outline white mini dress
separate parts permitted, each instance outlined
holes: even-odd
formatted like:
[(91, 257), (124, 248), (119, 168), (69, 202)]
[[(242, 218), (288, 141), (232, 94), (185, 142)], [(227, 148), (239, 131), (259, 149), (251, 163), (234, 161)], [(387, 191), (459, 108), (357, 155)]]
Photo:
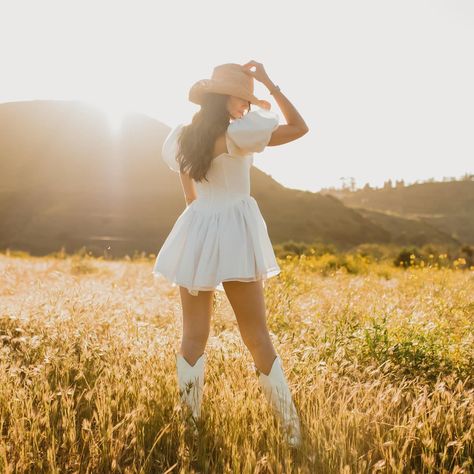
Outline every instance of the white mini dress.
[[(158, 253), (152, 272), (156, 276), (162, 275), (175, 286), (179, 285), (185, 287), (191, 295), (197, 295), (199, 291), (224, 290), (223, 281), (248, 281), (265, 280), (280, 273), (281, 269), (278, 265), (268, 233), (266, 224), (256, 201), (250, 194), (250, 169), (253, 163), (253, 153), (262, 152), (270, 140), (272, 132), (279, 126), (279, 114), (263, 109), (255, 109), (229, 124), (226, 134), (227, 151), (214, 158), (207, 174), (208, 181), (194, 182), (197, 198), (191, 202), (179, 216)], [(180, 124), (170, 131), (162, 146), (162, 158), (171, 169), (179, 173), (179, 165), (176, 160), (177, 139), (184, 125)]]

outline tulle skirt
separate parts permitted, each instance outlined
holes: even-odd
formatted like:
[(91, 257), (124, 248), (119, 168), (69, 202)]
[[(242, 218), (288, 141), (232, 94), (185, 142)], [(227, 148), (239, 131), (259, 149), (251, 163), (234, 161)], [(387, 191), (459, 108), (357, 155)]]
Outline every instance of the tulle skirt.
[(281, 272), (274, 253), (265, 222), (255, 199), (247, 194), (229, 194), (219, 198), (198, 197), (181, 213), (158, 253), (152, 272), (156, 276), (162, 275), (175, 286), (179, 285), (187, 288), (190, 294), (197, 295), (199, 291), (219, 290), (224, 292), (223, 281), (250, 281), (265, 280)]

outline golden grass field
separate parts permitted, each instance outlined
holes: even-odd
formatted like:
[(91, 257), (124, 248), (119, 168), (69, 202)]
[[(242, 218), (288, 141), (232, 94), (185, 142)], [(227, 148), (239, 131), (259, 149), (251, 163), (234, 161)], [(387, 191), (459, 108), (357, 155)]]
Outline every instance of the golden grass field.
[(281, 274), (267, 281), (265, 292), (269, 325), (276, 350), (280, 354), (304, 429), (304, 450), (295, 454), (284, 443), (274, 416), (258, 386), (250, 354), (241, 341), (234, 316), (224, 293), (216, 292), (212, 330), (206, 351), (208, 356), (202, 412), (203, 421), (198, 438), (182, 422), (174, 361), (181, 337), (181, 309), (178, 289), (151, 274), (153, 257), (110, 261), (85, 255), (36, 257), (6, 253), (0, 255), (0, 429), (0, 473), (165, 473), (169, 472), (192, 473), (365, 473), (394, 472), (419, 473), (474, 473), (474, 270), (427, 268), (401, 269), (387, 263), (359, 264), (354, 272), (328, 270), (326, 256), (280, 259)]

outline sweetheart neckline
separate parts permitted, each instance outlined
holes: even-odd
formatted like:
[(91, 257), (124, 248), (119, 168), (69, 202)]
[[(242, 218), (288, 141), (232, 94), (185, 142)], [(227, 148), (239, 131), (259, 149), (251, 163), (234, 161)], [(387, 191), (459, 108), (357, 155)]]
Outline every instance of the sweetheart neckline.
[(214, 160), (222, 156), (228, 155), (231, 156), (231, 155), (228, 150), (230, 149), (228, 139), (228, 132), (226, 129), (224, 136), (226, 144), (227, 151), (220, 154), (215, 157), (212, 158), (212, 160)]
[(231, 154), (227, 152), (224, 152), (212, 158), (214, 160), (220, 157), (220, 156), (224, 156), (227, 155), (231, 156)]
[(235, 156), (227, 152), (225, 152), (220, 154), (215, 157), (212, 158), (212, 162), (213, 161), (221, 157), (222, 156), (226, 156), (232, 158), (247, 158), (252, 154), (248, 154), (243, 156)]

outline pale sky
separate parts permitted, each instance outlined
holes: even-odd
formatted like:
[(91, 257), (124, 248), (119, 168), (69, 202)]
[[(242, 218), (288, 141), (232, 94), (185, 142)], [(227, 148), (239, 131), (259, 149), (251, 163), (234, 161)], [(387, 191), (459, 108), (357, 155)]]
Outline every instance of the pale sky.
[[(255, 165), (287, 187), (315, 191), (331, 186), (341, 187), (344, 178), (354, 177), (357, 188), (367, 183), (379, 187), (386, 180), (404, 179), (407, 184), (432, 178), (457, 177), (474, 172), (474, 2), (470, 0), (311, 0), (168, 1), (36, 1), (0, 1), (0, 102), (42, 99), (86, 100), (105, 108), (115, 122), (123, 111), (132, 110), (145, 113), (171, 126), (189, 122), (199, 107), (187, 100), (189, 89), (198, 79), (210, 78), (215, 65), (229, 62), (244, 63), (252, 59), (263, 63), (269, 76), (301, 113), (311, 131), (299, 140), (255, 154)], [(262, 84), (255, 82), (255, 96), (269, 101), (283, 124), (286, 120), (273, 98)]]

